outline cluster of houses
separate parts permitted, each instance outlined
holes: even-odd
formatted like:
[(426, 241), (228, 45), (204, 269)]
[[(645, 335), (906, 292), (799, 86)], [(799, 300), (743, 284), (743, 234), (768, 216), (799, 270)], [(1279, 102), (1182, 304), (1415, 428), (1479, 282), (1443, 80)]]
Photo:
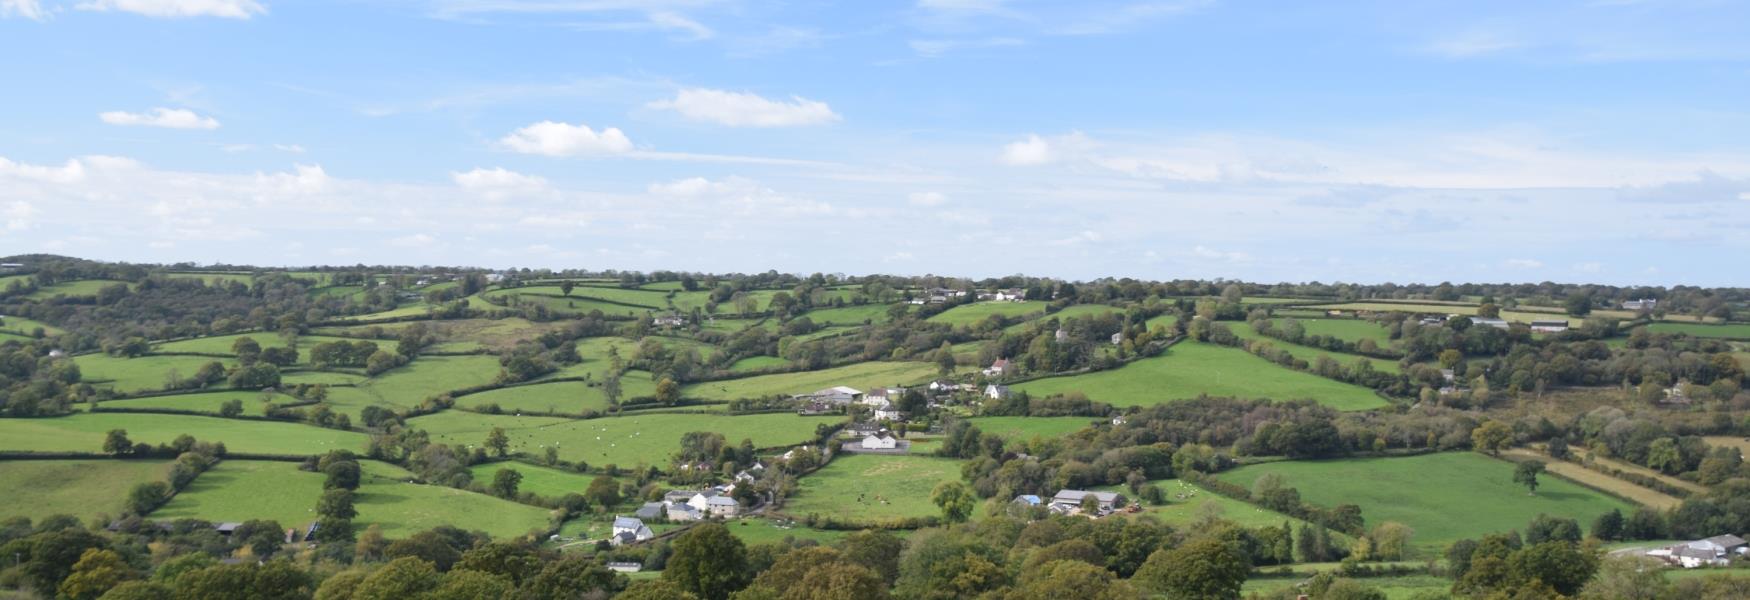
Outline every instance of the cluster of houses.
[(1734, 557), (1750, 555), (1750, 543), (1736, 535), (1721, 535), (1646, 551), (1646, 555), (1686, 569), (1702, 567), (1729, 566)]
[(1108, 492), (1064, 489), (1048, 499), (1035, 495), (1021, 495), (1012, 500), (1013, 504), (1028, 507), (1045, 507), (1051, 514), (1071, 516), (1103, 517), (1130, 506), (1125, 496), (1116, 492)]
[[(908, 302), (913, 305), (936, 304), (944, 304), (952, 300), (966, 297), (969, 293), (965, 290), (946, 288), (931, 288), (924, 291), (922, 295), (913, 298)], [(1019, 288), (1008, 288), (988, 291), (977, 291), (975, 298), (980, 301), (995, 301), (1020, 302), (1026, 299), (1026, 290)]]

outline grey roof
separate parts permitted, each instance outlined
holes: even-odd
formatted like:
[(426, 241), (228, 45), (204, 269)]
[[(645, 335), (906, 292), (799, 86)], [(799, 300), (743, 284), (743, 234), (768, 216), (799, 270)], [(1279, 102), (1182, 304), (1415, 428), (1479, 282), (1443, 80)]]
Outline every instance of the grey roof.
[(711, 506), (737, 506), (738, 504), (735, 500), (726, 496), (716, 496), (708, 499), (707, 504)]
[(1101, 503), (1111, 503), (1117, 501), (1118, 494), (1114, 492), (1088, 491), (1077, 490), (1062, 490), (1053, 497), (1053, 502), (1061, 502), (1078, 503), (1082, 502), (1085, 497), (1092, 495)]
[(663, 510), (666, 505), (664, 502), (646, 502), (635, 512), (635, 516), (641, 519), (646, 518), (657, 518), (663, 516)]
[(1697, 548), (1686, 546), (1681, 546), (1673, 551), (1672, 555), (1680, 557), (1708, 560), (1718, 558), (1717, 554), (1712, 550)]
[(1737, 535), (1726, 535), (1715, 536), (1707, 538), (1703, 541), (1711, 542), (1725, 548), (1731, 548), (1746, 545), (1746, 541)]
[(629, 529), (636, 530), (644, 526), (641, 520), (633, 517), (628, 517), (616, 516), (613, 523), (613, 529)]

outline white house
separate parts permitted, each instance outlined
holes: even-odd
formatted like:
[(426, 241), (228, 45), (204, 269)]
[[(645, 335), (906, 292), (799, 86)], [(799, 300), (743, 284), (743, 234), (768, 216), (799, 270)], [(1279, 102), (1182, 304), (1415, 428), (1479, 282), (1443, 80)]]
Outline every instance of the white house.
[(961, 389), (961, 385), (950, 380), (943, 379), (934, 381), (928, 385), (928, 389), (933, 393), (949, 393), (957, 391)]
[(678, 522), (689, 521), (696, 521), (703, 518), (702, 512), (685, 502), (668, 504), (666, 510), (666, 515), (669, 520)]
[(1476, 326), (1487, 326), (1499, 329), (1507, 329), (1509, 326), (1507, 321), (1499, 318), (1477, 317), (1474, 316), (1469, 318), (1472, 324)]
[(983, 374), (988, 377), (997, 377), (1006, 374), (1012, 365), (1008, 359), (998, 359), (993, 362), (991, 366), (983, 370)]
[(1639, 299), (1623, 302), (1622, 307), (1625, 310), (1631, 310), (1635, 311), (1646, 310), (1652, 310), (1657, 307), (1658, 299)]
[(984, 391), (984, 395), (988, 398), (994, 400), (1000, 400), (1008, 398), (1011, 392), (1008, 386), (993, 384), (988, 384)]
[(739, 505), (734, 499), (724, 495), (714, 493), (708, 494), (701, 492), (688, 501), (688, 505), (708, 517), (733, 517), (738, 513)]
[(639, 519), (632, 517), (626, 517), (616, 516), (613, 522), (611, 534), (609, 539), (611, 544), (616, 546), (632, 542), (649, 540), (654, 537), (654, 533)]
[(884, 430), (873, 435), (866, 437), (860, 442), (861, 448), (873, 450), (888, 450), (895, 449), (898, 444), (898, 440), (889, 433)]
[(1066, 330), (1059, 328), (1054, 333), (1054, 337), (1055, 341), (1060, 342), (1064, 342), (1068, 340), (1069, 336), (1068, 332)]
[(833, 405), (844, 405), (861, 401), (864, 397), (864, 393), (859, 390), (845, 386), (837, 386), (806, 394), (795, 396), (794, 399), (804, 402), (818, 402)]
[(655, 326), (662, 326), (671, 327), (684, 325), (687, 319), (677, 314), (669, 314), (655, 317), (651, 323)]
[(1110, 340), (1113, 345), (1121, 345), (1123, 341), (1124, 337), (1123, 332), (1113, 333)]
[(994, 299), (998, 301), (1004, 301), (1019, 302), (1025, 300), (1026, 293), (1024, 289), (1016, 288), (1009, 288), (1011, 289), (999, 290), (994, 294)]
[(861, 401), (862, 404), (880, 407), (888, 406), (899, 401), (905, 392), (905, 388), (884, 388), (876, 388), (865, 393)]
[(883, 407), (874, 411), (873, 415), (876, 420), (897, 421), (902, 421), (905, 417), (905, 413), (895, 408), (887, 407)]
[(1706, 566), (1728, 566), (1734, 554), (1741, 556), (1750, 553), (1750, 545), (1743, 539), (1735, 535), (1721, 535), (1648, 551), (1647, 555), (1665, 560), (1686, 568), (1696, 568)]
[(642, 568), (642, 563), (634, 562), (607, 562), (606, 567), (611, 571), (623, 573), (633, 573), (640, 572)]

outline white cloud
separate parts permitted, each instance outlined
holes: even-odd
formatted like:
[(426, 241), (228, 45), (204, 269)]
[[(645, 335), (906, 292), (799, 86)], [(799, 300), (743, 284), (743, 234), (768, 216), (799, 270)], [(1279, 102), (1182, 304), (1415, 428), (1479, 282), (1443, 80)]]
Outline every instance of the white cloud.
[(935, 57), (952, 51), (970, 49), (1020, 46), (1026, 44), (1025, 40), (1012, 37), (989, 37), (973, 39), (917, 39), (908, 41), (908, 46), (917, 54), (924, 57)]
[(437, 243), (437, 237), (423, 233), (409, 235), (392, 238), (386, 242), (390, 246), (406, 248), (420, 248), (429, 247)]
[(85, 166), (79, 159), (70, 159), (64, 166), (56, 167), (17, 163), (0, 156), (0, 178), (6, 177), (38, 181), (50, 183), (72, 183), (81, 180), (85, 175)]
[(883, 258), (883, 262), (910, 262), (915, 260), (916, 258), (913, 253), (905, 251), (900, 251), (889, 254)]
[(1740, 200), (1750, 201), (1750, 192), (1742, 192), (1737, 195)]
[(305, 148), (297, 144), (273, 144), (274, 148), (288, 153), (301, 154), (305, 153)]
[(7, 17), (16, 16), (36, 20), (44, 20), (48, 14), (42, 7), (39, 0), (0, 0), (0, 17)]
[(33, 224), (32, 219), (39, 212), (31, 203), (21, 200), (16, 200), (9, 203), (2, 213), (5, 219), (5, 229), (16, 231), (30, 228)]
[(99, 117), (105, 123), (124, 126), (143, 126), (180, 129), (202, 129), (209, 130), (219, 128), (221, 123), (210, 117), (203, 117), (189, 110), (158, 107), (144, 113), (133, 113), (122, 111), (113, 111), (100, 113)]
[(151, 17), (168, 18), (181, 18), (207, 16), (238, 19), (248, 19), (255, 15), (266, 13), (266, 8), (254, 0), (93, 0), (77, 5), (81, 10), (130, 12)]
[(1085, 230), (1068, 237), (1050, 241), (1049, 244), (1060, 246), (1074, 246), (1089, 243), (1094, 243), (1102, 241), (1104, 237), (1098, 232), (1089, 230)]
[(1016, 166), (1026, 166), (1041, 165), (1068, 159), (1084, 154), (1092, 145), (1092, 141), (1081, 132), (1073, 132), (1069, 134), (1047, 138), (1033, 133), (1023, 140), (1006, 144), (1003, 148), (1000, 158), (1003, 163)]
[(1544, 263), (1540, 260), (1524, 258), (1505, 259), (1504, 264), (1509, 267), (1523, 269), (1536, 269), (1544, 267)]
[(583, 31), (637, 32), (648, 31), (662, 31), (682, 34), (679, 39), (694, 41), (710, 39), (715, 36), (715, 32), (708, 27), (679, 13), (668, 11), (657, 11), (643, 15), (642, 20), (626, 21), (594, 21), (568, 25), (572, 29)]
[(1497, 31), (1473, 30), (1452, 35), (1432, 41), (1422, 48), (1425, 52), (1450, 58), (1468, 58), (1499, 53), (1523, 47), (1523, 43)]
[(696, 177), (650, 184), (648, 190), (652, 195), (694, 201), (714, 202), (719, 212), (744, 216), (764, 215), (785, 217), (832, 214), (835, 208), (828, 203), (782, 194), (754, 180), (735, 175), (719, 180)]
[(324, 193), (330, 190), (333, 181), (320, 165), (295, 165), (293, 172), (266, 174), (256, 173), (255, 180), (260, 189), (257, 196), (260, 200), (264, 195), (275, 196), (306, 196)]
[(608, 127), (598, 132), (584, 124), (573, 125), (560, 122), (542, 121), (516, 130), (499, 141), (501, 145), (520, 153), (553, 156), (601, 155), (626, 153), (632, 149), (632, 142), (619, 128)]
[(710, 191), (713, 186), (712, 182), (702, 177), (693, 177), (667, 182), (661, 182), (653, 183), (648, 186), (648, 191), (654, 195), (681, 197), (695, 197)]
[(914, 192), (908, 195), (908, 199), (909, 203), (915, 206), (937, 206), (946, 203), (948, 198), (943, 194), (939, 192), (930, 191), (928, 192)]
[(1251, 259), (1250, 255), (1244, 252), (1234, 251), (1225, 251), (1219, 250), (1202, 245), (1195, 245), (1192, 250), (1193, 256), (1203, 259), (1222, 261), (1233, 263), (1246, 262)]
[(452, 181), (463, 188), (480, 194), (488, 200), (500, 201), (511, 197), (542, 193), (550, 189), (548, 181), (542, 177), (523, 174), (496, 167), (492, 169), (477, 168), (466, 172), (451, 172)]
[(680, 90), (675, 98), (651, 102), (647, 106), (655, 109), (672, 110), (691, 120), (709, 122), (735, 127), (787, 127), (825, 124), (841, 120), (841, 116), (833, 112), (827, 103), (794, 96), (787, 102), (770, 100), (755, 94), (702, 88), (691, 88)]
[(1603, 271), (1603, 265), (1598, 262), (1587, 262), (1577, 264), (1573, 267), (1576, 272), (1591, 274), (1599, 273)]

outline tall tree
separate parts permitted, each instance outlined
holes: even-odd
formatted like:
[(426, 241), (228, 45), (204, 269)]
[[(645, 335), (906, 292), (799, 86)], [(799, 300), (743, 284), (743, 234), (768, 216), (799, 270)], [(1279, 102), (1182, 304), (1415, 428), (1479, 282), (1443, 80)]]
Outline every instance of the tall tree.
[(747, 557), (744, 544), (720, 524), (709, 523), (691, 528), (672, 543), (673, 552), (662, 575), (664, 580), (671, 582), (704, 600), (724, 600), (746, 584)]
[(1546, 469), (1545, 463), (1535, 460), (1528, 460), (1517, 464), (1513, 478), (1514, 482), (1526, 486), (1533, 496), (1539, 484), (1537, 477)]

